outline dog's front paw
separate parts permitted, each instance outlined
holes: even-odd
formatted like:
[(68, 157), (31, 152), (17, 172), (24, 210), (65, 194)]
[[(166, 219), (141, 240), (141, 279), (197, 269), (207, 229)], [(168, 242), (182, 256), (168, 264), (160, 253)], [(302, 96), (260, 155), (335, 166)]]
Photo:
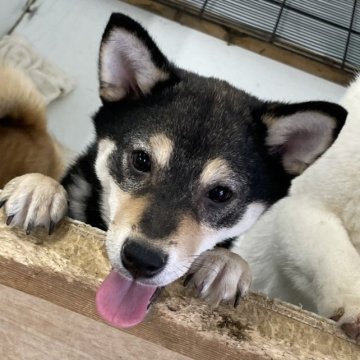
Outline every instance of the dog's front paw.
[(22, 226), (28, 235), (34, 227), (46, 227), (51, 235), (55, 226), (60, 220), (64, 218), (67, 212), (67, 195), (65, 190), (61, 184), (49, 177), (39, 174), (27, 174), (13, 179), (6, 185), (0, 195), (0, 207), (4, 206), (7, 217), (6, 223), (10, 226)]
[(241, 297), (246, 295), (250, 287), (252, 278), (249, 266), (240, 256), (225, 249), (219, 248), (204, 252), (197, 258), (191, 267), (189, 272), (184, 281), (184, 286), (193, 287), (200, 298), (204, 299), (212, 304), (217, 305), (222, 301), (232, 301), (235, 307), (239, 304)]
[(360, 300), (358, 306), (347, 306), (346, 308), (342, 308), (338, 309), (336, 314), (331, 318), (337, 322), (338, 326), (351, 338), (355, 340), (360, 343)]

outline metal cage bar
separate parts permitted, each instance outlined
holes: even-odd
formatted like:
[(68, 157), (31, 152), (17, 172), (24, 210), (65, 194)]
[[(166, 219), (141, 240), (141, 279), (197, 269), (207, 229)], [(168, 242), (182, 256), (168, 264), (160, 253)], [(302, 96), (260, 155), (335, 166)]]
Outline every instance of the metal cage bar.
[(305, 55), (349, 71), (360, 68), (360, 12), (357, 6), (357, 0), (330, 0), (326, 2), (319, 0), (159, 0), (159, 1), (196, 15), (213, 21), (239, 31), (244, 32), (281, 47), (288, 47)]

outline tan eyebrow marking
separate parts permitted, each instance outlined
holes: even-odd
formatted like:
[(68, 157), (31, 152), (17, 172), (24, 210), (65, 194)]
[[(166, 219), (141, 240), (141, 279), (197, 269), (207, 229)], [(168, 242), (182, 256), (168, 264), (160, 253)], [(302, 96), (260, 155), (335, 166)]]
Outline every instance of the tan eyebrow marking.
[(206, 164), (200, 176), (200, 184), (205, 185), (210, 184), (218, 181), (225, 180), (229, 179), (233, 174), (226, 160), (219, 158), (214, 158), (216, 159), (209, 160)]
[(162, 167), (164, 167), (168, 165), (171, 156), (173, 151), (173, 144), (172, 140), (168, 138), (165, 134), (159, 133), (161, 134), (157, 134), (150, 137), (150, 144), (155, 161)]

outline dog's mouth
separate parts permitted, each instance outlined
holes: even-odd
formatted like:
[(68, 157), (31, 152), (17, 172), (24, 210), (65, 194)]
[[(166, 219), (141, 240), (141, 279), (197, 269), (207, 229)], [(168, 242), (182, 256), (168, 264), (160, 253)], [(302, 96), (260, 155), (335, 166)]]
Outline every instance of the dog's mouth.
[(113, 326), (120, 328), (126, 328), (134, 326), (143, 321), (146, 315), (148, 310), (158, 293), (158, 287), (146, 285), (135, 281), (134, 279), (129, 279), (114, 270), (113, 269), (103, 282), (97, 292), (96, 297), (96, 305), (99, 315), (108, 323)]

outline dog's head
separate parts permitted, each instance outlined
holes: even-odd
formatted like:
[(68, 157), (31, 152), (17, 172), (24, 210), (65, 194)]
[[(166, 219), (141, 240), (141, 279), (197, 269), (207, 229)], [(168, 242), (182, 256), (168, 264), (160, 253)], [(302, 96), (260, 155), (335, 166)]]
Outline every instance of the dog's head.
[(146, 305), (146, 297), (151, 295), (152, 288), (143, 284), (155, 287), (163, 286), (182, 276), (200, 253), (241, 234), (249, 228), (269, 205), (286, 194), (292, 177), (299, 174), (331, 145), (344, 123), (346, 111), (337, 105), (324, 102), (310, 102), (298, 104), (285, 104), (264, 102), (218, 79), (202, 77), (177, 68), (167, 60), (144, 29), (137, 23), (124, 15), (112, 14), (101, 43), (99, 66), (100, 93), (103, 103), (95, 118), (98, 147), (96, 173), (102, 185), (102, 215), (108, 225), (107, 250), (112, 265), (116, 271), (106, 289), (107, 297), (111, 286), (125, 286), (118, 273), (137, 280), (135, 286), (144, 288), (142, 294), (137, 287), (131, 299)]

